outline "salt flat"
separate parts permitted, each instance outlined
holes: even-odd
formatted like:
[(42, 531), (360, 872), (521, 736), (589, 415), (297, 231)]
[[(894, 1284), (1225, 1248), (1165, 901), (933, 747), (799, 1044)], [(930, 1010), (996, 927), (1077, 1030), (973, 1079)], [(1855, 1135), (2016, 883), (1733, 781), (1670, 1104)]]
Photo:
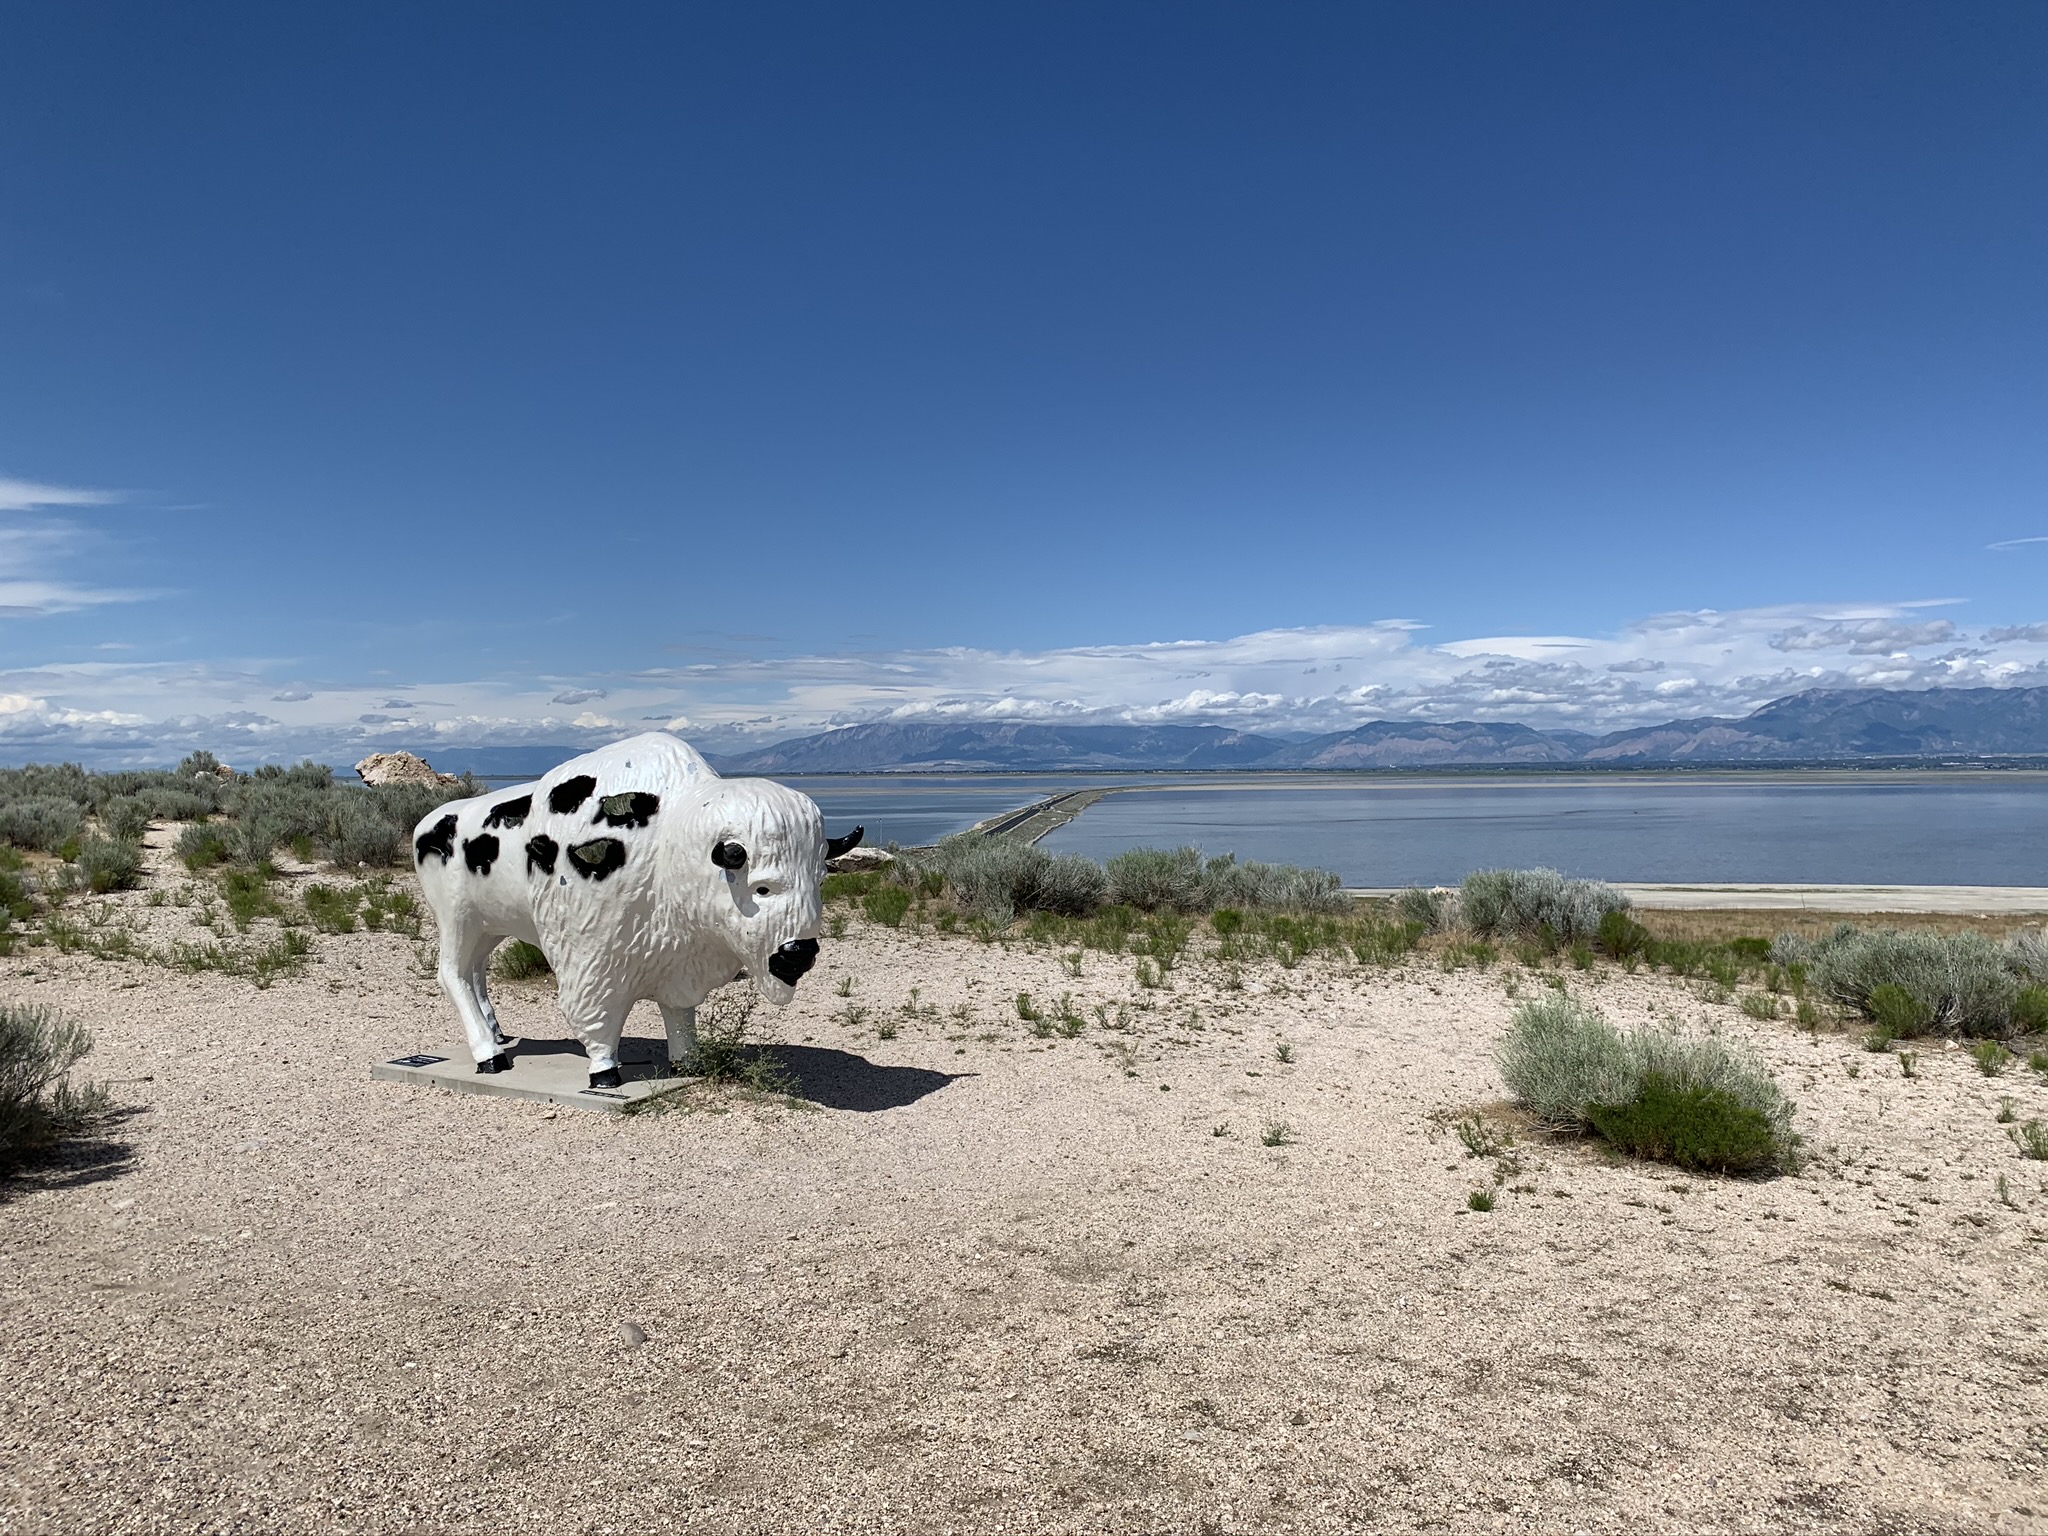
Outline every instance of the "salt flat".
[[(1566, 983), (1623, 1024), (1675, 1019), (1753, 1043), (1794, 1098), (1814, 1157), (1802, 1174), (1755, 1182), (1694, 1177), (1523, 1131), (1494, 1211), (1466, 1209), (1497, 1165), (1466, 1154), (1452, 1122), (1502, 1098), (1491, 1047), (1538, 978), (1515, 967), (1447, 972), (1427, 954), (1385, 970), (1320, 959), (1227, 972), (1195, 950), (1166, 990), (1137, 987), (1129, 958), (1087, 953), (1074, 977), (1054, 951), (854, 924), (772, 1025), (789, 1097), (698, 1087), (674, 1113), (603, 1116), (370, 1080), (368, 1066), (448, 1039), (446, 1004), (399, 934), (322, 935), (307, 970), (271, 985), (27, 949), (0, 964), (0, 997), (58, 1004), (87, 1019), (132, 1116), (0, 1198), (0, 1529), (9, 1532), (509, 1532), (2040, 1531), (2048, 1520), (2048, 1190), (1995, 1121), (2001, 1097), (2048, 1118), (2048, 1083), (2021, 1068), (1986, 1079), (1961, 1051), (1927, 1048), (1913, 1080), (1851, 1036), (1753, 1020), (1666, 977), (1571, 971)], [(499, 985), (507, 1027), (537, 1040), (563, 1035), (545, 984)], [(1074, 1038), (1036, 1036), (1014, 1002), (1069, 1000), (1086, 1025)], [(156, 929), (188, 918), (123, 896), (112, 918)]]

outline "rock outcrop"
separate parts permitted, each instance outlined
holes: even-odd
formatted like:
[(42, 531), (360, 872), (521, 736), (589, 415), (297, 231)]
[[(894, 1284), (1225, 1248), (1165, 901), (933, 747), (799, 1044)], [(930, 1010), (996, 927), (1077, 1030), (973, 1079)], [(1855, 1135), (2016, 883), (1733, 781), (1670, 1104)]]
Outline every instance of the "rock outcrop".
[(425, 760), (408, 752), (400, 751), (389, 753), (373, 753), (355, 765), (359, 775), (365, 783), (374, 787), (403, 784), (452, 784), (460, 781), (457, 775), (436, 772)]

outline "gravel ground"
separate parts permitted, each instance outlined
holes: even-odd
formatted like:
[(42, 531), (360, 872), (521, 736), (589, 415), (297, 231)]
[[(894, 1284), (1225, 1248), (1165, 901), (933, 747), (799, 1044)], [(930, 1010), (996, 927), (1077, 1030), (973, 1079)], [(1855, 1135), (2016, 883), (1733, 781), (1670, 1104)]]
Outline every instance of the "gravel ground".
[[(132, 1115), (49, 1170), (0, 1188), (0, 1532), (579, 1532), (2048, 1531), (2048, 1165), (2021, 1160), (1995, 1120), (2001, 1095), (2048, 1119), (2048, 1083), (2021, 1068), (1987, 1080), (1961, 1052), (1927, 1050), (1915, 1079), (1843, 1036), (1754, 1021), (1668, 981), (1604, 971), (1569, 981), (1621, 1023), (1668, 1018), (1750, 1039), (1795, 1097), (1815, 1157), (1799, 1176), (1752, 1182), (1690, 1177), (1523, 1132), (1491, 1213), (1466, 1209), (1497, 1164), (1467, 1155), (1450, 1122), (1502, 1097), (1491, 1053), (1528, 973), (1310, 963), (1245, 970), (1240, 988), (1195, 956), (1164, 991), (1138, 988), (1130, 959), (1088, 954), (1073, 977), (1055, 952), (853, 925), (772, 1026), (793, 1099), (702, 1088), (668, 1114), (616, 1118), (370, 1082), (370, 1062), (455, 1038), (453, 1015), (398, 934), (320, 935), (306, 971), (271, 985), (37, 948), (0, 962), (0, 997), (60, 1004), (88, 1021)], [(1072, 998), (1089, 1025), (1077, 1038), (1034, 1037), (1013, 1000)], [(544, 985), (500, 985), (508, 1026), (563, 1035)], [(192, 908), (143, 906), (138, 893), (110, 910), (158, 937), (189, 930)]]

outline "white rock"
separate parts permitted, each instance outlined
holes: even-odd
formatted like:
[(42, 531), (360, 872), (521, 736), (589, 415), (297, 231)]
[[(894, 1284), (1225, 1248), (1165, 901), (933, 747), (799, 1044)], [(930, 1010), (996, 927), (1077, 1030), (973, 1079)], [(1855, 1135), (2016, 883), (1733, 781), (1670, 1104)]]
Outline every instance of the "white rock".
[(401, 751), (393, 753), (375, 753), (356, 764), (356, 770), (365, 783), (374, 786), (415, 783), (448, 784), (458, 782), (458, 776), (437, 772), (424, 760), (408, 752)]

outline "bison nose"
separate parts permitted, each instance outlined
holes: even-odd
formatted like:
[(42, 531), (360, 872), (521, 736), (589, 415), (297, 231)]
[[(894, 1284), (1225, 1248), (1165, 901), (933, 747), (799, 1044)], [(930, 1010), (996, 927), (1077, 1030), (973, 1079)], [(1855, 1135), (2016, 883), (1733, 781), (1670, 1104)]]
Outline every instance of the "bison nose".
[(793, 987), (814, 965), (819, 949), (816, 939), (801, 939), (786, 942), (770, 957), (768, 967), (772, 975)]

